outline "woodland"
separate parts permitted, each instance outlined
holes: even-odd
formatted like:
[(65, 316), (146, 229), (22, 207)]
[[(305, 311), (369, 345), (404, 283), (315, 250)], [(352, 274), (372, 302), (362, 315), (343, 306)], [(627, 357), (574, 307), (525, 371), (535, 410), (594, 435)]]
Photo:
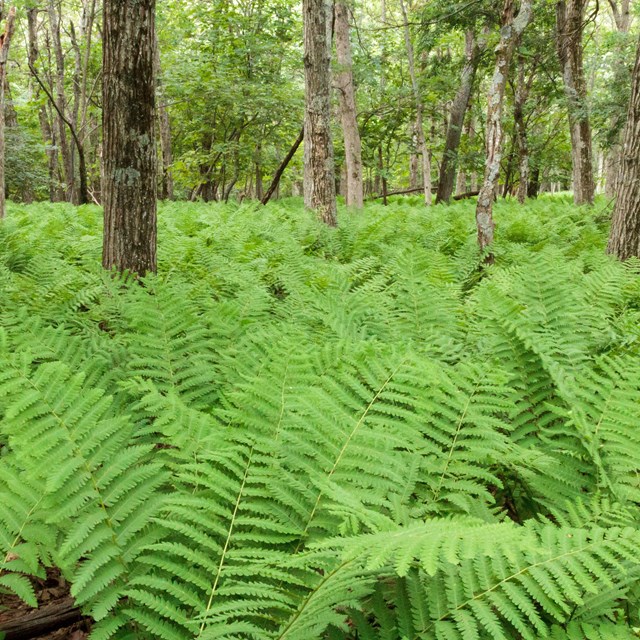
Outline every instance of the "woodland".
[(640, 4), (622, 0), (17, 0), (0, 4), (0, 640), (634, 640), (640, 635)]

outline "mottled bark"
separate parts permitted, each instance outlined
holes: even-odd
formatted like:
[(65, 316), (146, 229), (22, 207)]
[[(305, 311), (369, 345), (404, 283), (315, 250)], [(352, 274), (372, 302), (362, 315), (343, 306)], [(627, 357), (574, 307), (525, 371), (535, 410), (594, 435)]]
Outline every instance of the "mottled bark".
[[(622, 133), (621, 131), (606, 155), (604, 165), (605, 194), (610, 199), (614, 198), (617, 191), (616, 181), (618, 176), (620, 167), (622, 150)], [(629, 0), (621, 0), (619, 3), (615, 0), (609, 0), (609, 5), (611, 9), (615, 24), (618, 32), (624, 34), (628, 33), (631, 25), (630, 5)], [(616, 84), (627, 81), (620, 77), (627, 72), (625, 65), (615, 64), (613, 71)], [(611, 124), (611, 131), (617, 131), (621, 128), (618, 116), (613, 116)]]
[(157, 164), (155, 129), (155, 0), (104, 0), (103, 50), (104, 224), (103, 267), (107, 269), (127, 270), (138, 275), (156, 271), (156, 192)]
[(416, 110), (415, 126), (417, 141), (417, 146), (422, 158), (423, 181), (425, 204), (430, 206), (432, 202), (432, 195), (431, 168), (430, 155), (427, 148), (423, 125), (423, 120), (424, 108), (416, 71), (415, 62), (414, 49), (410, 34), (409, 21), (407, 10), (404, 0), (400, 0), (400, 6), (402, 11), (405, 43), (408, 61), (409, 72), (411, 81)]
[(331, 132), (331, 63), (332, 5), (331, 0), (303, 0), (304, 38), (305, 103), (304, 164), (304, 199), (306, 207), (315, 211), (322, 221), (331, 226), (337, 226), (335, 171), (333, 147)]
[(559, 0), (557, 4), (557, 31), (558, 53), (563, 73), (564, 86), (568, 107), (572, 149), (574, 203), (580, 205), (593, 203), (595, 192), (591, 128), (587, 105), (587, 89), (584, 71), (582, 38), (584, 17), (587, 0)]
[[(5, 173), (5, 80), (7, 72), (7, 65), (10, 46), (15, 27), (15, 22), (16, 10), (13, 6), (9, 11), (6, 21), (4, 34), (0, 35), (0, 219), (5, 218), (5, 202), (6, 196)], [(4, 17), (0, 10), (0, 21)]]
[[(486, 136), (486, 158), (484, 180), (479, 194), (476, 212), (476, 218), (479, 248), (484, 251), (492, 244), (494, 235), (493, 204), (499, 176), (503, 142), (503, 132), (502, 119), (504, 96), (508, 72), (514, 49), (521, 35), (531, 20), (532, 14), (532, 0), (522, 0), (518, 15), (514, 18), (514, 0), (505, 0), (503, 9), (500, 39), (495, 51), (496, 63), (488, 94)], [(489, 256), (489, 262), (493, 257)]]
[(363, 186), (361, 141), (358, 126), (354, 83), (353, 78), (353, 65), (350, 38), (349, 13), (344, 0), (337, 0), (335, 7), (335, 34), (338, 69), (335, 80), (340, 106), (340, 115), (345, 147), (346, 181), (346, 204), (357, 209), (363, 208)]
[(458, 161), (458, 155), (465, 115), (467, 111), (480, 58), (486, 42), (484, 39), (477, 42), (473, 31), (469, 30), (466, 34), (465, 61), (462, 72), (459, 88), (452, 105), (446, 134), (445, 147), (439, 173), (439, 179), (436, 199), (436, 203), (449, 201), (453, 195), (454, 185)]
[(632, 91), (628, 111), (627, 121), (624, 133), (620, 171), (617, 181), (618, 188), (617, 199), (614, 209), (608, 247), (608, 252), (615, 255), (622, 260), (635, 256), (640, 258), (640, 40), (639, 42), (633, 74)]

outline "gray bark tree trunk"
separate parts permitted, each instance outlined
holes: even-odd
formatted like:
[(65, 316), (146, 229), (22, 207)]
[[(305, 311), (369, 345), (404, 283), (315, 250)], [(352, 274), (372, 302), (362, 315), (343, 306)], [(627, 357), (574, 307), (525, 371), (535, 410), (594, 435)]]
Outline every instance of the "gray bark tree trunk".
[(615, 0), (609, 0), (609, 4), (613, 15), (617, 30), (623, 33), (628, 33), (631, 25), (630, 0), (620, 0), (620, 4)]
[(473, 31), (469, 30), (466, 34), (465, 61), (462, 72), (460, 86), (452, 105), (446, 136), (445, 147), (439, 173), (439, 179), (436, 199), (436, 203), (449, 201), (453, 194), (458, 161), (458, 155), (465, 115), (467, 111), (476, 74), (481, 54), (484, 47), (484, 41), (477, 42)]
[(587, 89), (583, 61), (583, 23), (587, 0), (559, 0), (557, 7), (557, 31), (558, 53), (563, 73), (564, 85), (568, 108), (572, 148), (574, 202), (578, 205), (593, 204), (595, 192), (591, 127), (587, 106)]
[(405, 43), (408, 61), (409, 71), (415, 103), (416, 111), (415, 129), (416, 131), (418, 149), (422, 157), (423, 181), (425, 204), (431, 206), (432, 198), (431, 163), (424, 133), (423, 122), (424, 108), (416, 71), (415, 62), (414, 49), (410, 34), (409, 21), (407, 10), (404, 0), (400, 0), (400, 6), (402, 11)]
[(335, 171), (333, 147), (331, 132), (331, 45), (333, 8), (331, 0), (303, 0), (305, 97), (304, 168), (304, 201), (307, 208), (314, 210), (322, 221), (331, 226), (337, 226)]
[(115, 269), (142, 276), (157, 269), (156, 256), (157, 233), (156, 196), (157, 161), (155, 129), (155, 0), (105, 0), (103, 19), (103, 94), (104, 222), (103, 265), (105, 269)]
[[(532, 0), (522, 0), (518, 15), (514, 18), (514, 0), (505, 0), (502, 17), (502, 26), (499, 43), (496, 48), (496, 62), (494, 72), (489, 89), (487, 113), (486, 138), (486, 157), (484, 178), (479, 195), (476, 210), (476, 218), (479, 248), (484, 251), (492, 244), (494, 235), (493, 204), (499, 177), (502, 154), (503, 136), (502, 115), (505, 89), (511, 60), (516, 44), (532, 17)], [(490, 254), (487, 261), (491, 262), (493, 258)]]
[[(620, 167), (622, 150), (622, 133), (619, 139), (614, 143), (607, 153), (604, 165), (605, 187), (605, 194), (610, 199), (614, 198), (617, 191), (617, 187), (616, 182)], [(631, 25), (630, 3), (629, 0), (621, 0), (619, 4), (616, 0), (609, 0), (609, 4), (616, 27), (619, 33), (624, 34), (628, 33)], [(616, 65), (614, 69), (614, 77), (619, 81), (620, 76), (627, 71), (623, 65)], [(618, 117), (614, 117), (612, 123), (613, 130), (617, 130), (619, 127)]]
[(305, 91), (304, 144), (304, 205), (316, 212), (320, 220), (333, 227), (338, 224), (336, 212), (336, 190), (335, 169), (333, 155), (333, 141), (331, 137), (331, 39), (333, 8), (331, 0), (303, 0), (302, 8), (304, 23), (304, 69)]
[[(7, 71), (7, 65), (10, 46), (15, 27), (15, 22), (16, 10), (13, 6), (9, 11), (6, 21), (5, 31), (0, 37), (0, 219), (5, 218), (6, 198), (5, 171), (5, 82)], [(4, 3), (0, 3), (0, 22), (4, 16), (3, 13)]]
[(614, 209), (608, 247), (608, 252), (623, 260), (633, 256), (640, 257), (640, 42), (639, 40), (633, 76), (632, 91), (629, 105), (627, 122), (624, 133), (620, 171), (617, 181), (618, 187), (617, 199)]
[(362, 157), (361, 140), (357, 120), (357, 113), (353, 75), (353, 65), (350, 38), (349, 13), (346, 3), (342, 0), (338, 0), (335, 5), (335, 35), (337, 60), (339, 67), (335, 80), (336, 87), (339, 99), (341, 120), (345, 149), (346, 179), (346, 204), (357, 209), (362, 209), (364, 199), (363, 190)]

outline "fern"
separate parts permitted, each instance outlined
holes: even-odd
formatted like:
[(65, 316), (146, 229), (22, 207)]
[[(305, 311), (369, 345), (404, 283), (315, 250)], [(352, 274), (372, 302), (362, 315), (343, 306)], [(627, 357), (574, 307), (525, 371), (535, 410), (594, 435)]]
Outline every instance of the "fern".
[(170, 203), (158, 222), (164, 257), (158, 274), (139, 284), (104, 276), (99, 266), (100, 215), (94, 207), (43, 206), (35, 216), (29, 208), (13, 209), (0, 228), (0, 587), (35, 605), (32, 579), (60, 567), (83, 611), (94, 618), (92, 639), (427, 639), (634, 638), (640, 626), (638, 440), (638, 316), (640, 289), (637, 264), (618, 265), (603, 254), (604, 233), (589, 212), (543, 197), (523, 210), (503, 202), (497, 204), (496, 266), (479, 271), (470, 204), (462, 203), (429, 214), (406, 199), (368, 208), (365, 216), (342, 212), (340, 229), (327, 229), (299, 211), (299, 202), (276, 202), (266, 208)]

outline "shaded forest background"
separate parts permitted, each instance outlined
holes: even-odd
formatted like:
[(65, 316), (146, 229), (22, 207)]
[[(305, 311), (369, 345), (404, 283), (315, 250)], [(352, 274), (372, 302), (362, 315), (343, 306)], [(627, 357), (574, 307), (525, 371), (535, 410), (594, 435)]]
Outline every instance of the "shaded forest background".
[[(278, 167), (297, 138), (304, 119), (304, 91), (301, 6), (289, 0), (253, 0), (194, 2), (162, 1), (157, 6), (158, 57), (157, 124), (160, 172), (159, 198), (218, 200), (261, 198)], [(443, 3), (371, 0), (346, 6), (350, 28), (365, 198), (423, 186), (426, 167), (435, 193), (452, 114), (465, 74), (472, 76), (468, 106), (463, 112), (454, 193), (478, 191), (484, 170), (486, 111), (502, 4), (488, 1)], [(18, 17), (5, 79), (7, 136), (7, 188), (10, 199), (81, 202), (79, 153), (85, 156), (89, 201), (101, 203), (101, 112), (102, 10), (95, 0), (68, 2), (18, 2)], [(572, 187), (571, 140), (562, 65), (558, 50), (556, 2), (536, 2), (533, 17), (514, 54), (505, 95), (505, 132), (499, 193), (517, 195), (526, 154), (528, 195)], [(611, 0), (607, 3), (583, 5), (582, 40), (587, 100), (581, 107), (590, 114), (594, 150), (593, 167), (596, 189), (614, 195), (621, 134), (626, 118), (636, 40), (633, 9), (626, 0)], [(338, 192), (344, 193), (346, 184), (344, 143), (340, 128), (340, 91), (333, 91), (333, 120)], [(302, 153), (296, 154), (284, 175), (275, 196), (302, 195)], [(418, 95), (413, 89), (408, 47), (413, 53)], [(343, 68), (334, 58), (332, 65), (334, 87)], [(429, 162), (420, 156), (422, 132)]]

